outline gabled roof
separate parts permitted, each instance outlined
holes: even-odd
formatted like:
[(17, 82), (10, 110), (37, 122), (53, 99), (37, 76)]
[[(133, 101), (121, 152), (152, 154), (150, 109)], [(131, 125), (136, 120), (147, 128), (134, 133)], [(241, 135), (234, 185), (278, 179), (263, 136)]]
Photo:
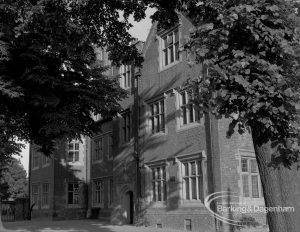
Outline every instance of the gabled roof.
[(142, 54), (144, 57), (146, 53), (152, 41), (152, 40), (156, 35), (157, 28), (158, 22), (153, 22), (148, 35), (143, 47)]

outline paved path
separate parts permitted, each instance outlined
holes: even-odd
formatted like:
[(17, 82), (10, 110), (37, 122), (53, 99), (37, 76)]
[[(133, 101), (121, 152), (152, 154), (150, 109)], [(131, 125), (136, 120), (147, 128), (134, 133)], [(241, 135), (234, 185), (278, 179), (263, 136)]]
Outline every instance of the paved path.
[(19, 221), (15, 222), (3, 223), (3, 229), (0, 224), (0, 232), (180, 232), (180, 230), (160, 229), (149, 227), (138, 227), (125, 225), (123, 226), (115, 226), (104, 223), (94, 220), (80, 220), (58, 221), (52, 221), (48, 220), (40, 221), (35, 220), (33, 221)]
[[(40, 221), (35, 220), (31, 221), (21, 221), (4, 223), (2, 227), (0, 222), (0, 232), (180, 232), (183, 230), (161, 229), (150, 227), (138, 227), (125, 225), (123, 226), (115, 226), (94, 220), (76, 220), (60, 221), (42, 220)], [(267, 232), (268, 230), (264, 228), (246, 228), (239, 231), (242, 232)]]

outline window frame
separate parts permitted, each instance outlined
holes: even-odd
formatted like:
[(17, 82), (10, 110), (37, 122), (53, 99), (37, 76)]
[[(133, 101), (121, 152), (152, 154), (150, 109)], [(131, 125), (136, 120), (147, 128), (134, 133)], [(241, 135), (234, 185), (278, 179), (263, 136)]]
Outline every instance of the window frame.
[(122, 64), (119, 68), (119, 79), (120, 87), (124, 89), (130, 89), (132, 86), (132, 79), (131, 81), (132, 73), (132, 66), (130, 65), (126, 65)]
[[(149, 130), (152, 135), (161, 134), (167, 133), (166, 132), (166, 109), (165, 96), (157, 98), (156, 99), (151, 101), (147, 103), (148, 107), (148, 120)], [(156, 111), (154, 107), (155, 104), (158, 104), (158, 108), (156, 105)]]
[(50, 165), (50, 157), (43, 154), (42, 159), (42, 167), (46, 167)]
[[(39, 184), (38, 183), (35, 183), (31, 184), (31, 205), (34, 204), (36, 204), (32, 207), (35, 209), (38, 209), (40, 204), (39, 203), (40, 195), (40, 191)], [(37, 191), (36, 192), (34, 191), (35, 189), (35, 186)], [(35, 200), (36, 198), (36, 202)]]
[[(197, 125), (202, 124), (203, 119), (200, 114), (200, 110), (196, 110), (195, 107), (195, 105), (193, 103), (189, 102), (189, 95), (188, 90), (182, 90), (177, 92), (178, 107), (180, 110), (179, 120), (180, 122), (180, 127), (186, 127), (192, 125)], [(192, 114), (190, 113), (192, 110)]]
[(31, 169), (34, 170), (39, 169), (40, 165), (40, 157), (39, 153), (35, 152), (34, 152), (32, 156), (32, 165)]
[[(80, 183), (78, 182), (68, 182), (67, 185), (67, 205), (70, 207), (75, 207), (80, 205)], [(69, 198), (72, 193), (72, 203), (70, 203), (70, 198)], [(77, 185), (77, 191), (75, 190), (74, 185)], [(69, 186), (71, 185), (73, 186), (71, 190), (70, 190)], [(76, 199), (78, 200), (75, 200)]]
[(104, 146), (103, 148), (104, 141), (103, 143), (104, 137), (102, 136), (100, 137), (94, 138), (94, 144), (93, 155), (92, 159), (94, 163), (98, 162), (102, 162), (103, 161), (104, 151)]
[[(93, 206), (98, 206), (103, 207), (104, 205), (104, 179), (102, 178), (100, 179), (94, 179), (93, 182), (93, 194), (92, 192), (93, 198), (92, 196), (93, 202)], [(100, 186), (99, 188), (98, 190), (98, 186)]]
[[(178, 24), (177, 26), (173, 27), (168, 30), (158, 33), (160, 47), (159, 51), (160, 57), (160, 69), (163, 70), (168, 68), (176, 64), (181, 61), (181, 56), (179, 51), (180, 49), (180, 43), (181, 37), (180, 28)], [(177, 32), (177, 38), (175, 33), (175, 32)], [(173, 59), (173, 61), (171, 61), (171, 56)]]
[(131, 110), (127, 110), (121, 113), (121, 117), (120, 128), (121, 126), (120, 135), (121, 139), (120, 140), (122, 144), (125, 144), (130, 142), (133, 137), (132, 132), (132, 119)]
[[(70, 141), (67, 144), (67, 162), (70, 163), (75, 163), (80, 161), (80, 141), (75, 139)], [(72, 159), (69, 157), (71, 157), (70, 154), (72, 154)], [(73, 147), (70, 147), (71, 146)]]
[[(167, 201), (168, 199), (168, 193), (167, 178), (168, 180), (167, 171), (167, 164), (164, 163), (164, 164), (152, 166), (149, 166), (149, 167), (151, 171), (151, 201), (157, 203), (162, 203)], [(159, 168), (159, 176), (157, 171)], [(158, 187), (159, 185), (160, 187), (159, 189)]]
[[(41, 204), (41, 208), (49, 208), (50, 204), (49, 200), (50, 186), (50, 185), (47, 181), (46, 183), (42, 183), (42, 190), (41, 197), (42, 195)], [(44, 187), (47, 186), (46, 190), (47, 190), (46, 192)], [(46, 198), (46, 203), (45, 201)]]
[[(254, 157), (241, 156), (240, 161), (240, 169), (241, 189), (241, 196), (244, 198), (259, 199), (263, 198), (263, 194), (260, 176), (257, 164), (256, 158)], [(257, 195), (254, 196), (253, 191), (253, 177), (256, 177), (257, 180), (256, 185), (257, 189), (256, 191)], [(244, 164), (243, 166), (243, 161), (246, 161), (246, 167)], [(256, 170), (254, 171), (253, 167), (253, 163)], [(247, 191), (244, 190), (247, 189)]]
[[(182, 188), (183, 192), (182, 197), (184, 201), (200, 201), (204, 204), (205, 192), (205, 180), (204, 167), (203, 169), (204, 164), (203, 159), (199, 158), (195, 159), (181, 161), (182, 184)], [(195, 174), (193, 174), (193, 171), (192, 164), (195, 164)], [(188, 184), (188, 193), (187, 190), (187, 182)], [(194, 187), (193, 183), (197, 184)], [(186, 164), (188, 167), (188, 169), (186, 169)], [(201, 173), (199, 173), (199, 170), (201, 170)], [(201, 182), (201, 186), (199, 186), (200, 184)], [(192, 181), (195, 180), (195, 182)]]

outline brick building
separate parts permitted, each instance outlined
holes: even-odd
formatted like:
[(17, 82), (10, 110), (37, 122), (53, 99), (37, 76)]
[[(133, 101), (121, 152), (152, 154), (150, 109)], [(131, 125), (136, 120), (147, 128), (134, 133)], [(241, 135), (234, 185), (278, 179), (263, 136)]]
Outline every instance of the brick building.
[[(214, 192), (229, 191), (238, 195), (239, 202), (247, 202), (252, 205), (264, 205), (262, 191), (252, 143), (250, 136), (234, 134), (230, 139), (226, 138), (228, 120), (217, 120), (210, 115), (201, 116), (197, 109), (189, 101), (188, 89), (183, 85), (188, 78), (197, 78), (205, 74), (200, 66), (190, 67), (187, 61), (187, 54), (179, 51), (192, 25), (186, 18), (181, 17), (179, 24), (167, 30), (159, 31), (156, 23), (153, 24), (145, 43), (137, 43), (144, 56), (143, 68), (139, 70), (129, 64), (109, 70), (109, 75), (120, 77), (120, 86), (129, 91), (129, 97), (121, 102), (123, 109), (118, 116), (112, 119), (103, 119), (99, 116), (94, 118), (102, 122), (102, 132), (90, 138), (86, 138), (79, 146), (79, 163), (68, 165), (63, 156), (69, 154), (68, 145), (64, 142), (58, 147), (65, 147), (56, 152), (61, 159), (51, 160), (47, 167), (35, 170), (33, 163), (38, 153), (31, 152), (32, 165), (30, 177), (31, 181), (31, 201), (37, 202), (36, 211), (51, 214), (53, 218), (67, 218), (69, 208), (76, 208), (69, 217), (82, 216), (86, 212), (86, 217), (109, 221), (114, 224), (131, 224), (136, 223), (158, 227), (166, 227), (185, 230), (216, 231), (220, 226), (204, 206), (204, 198)], [(49, 208), (43, 209), (43, 183), (49, 183)], [(69, 204), (73, 186), (80, 196), (76, 207)], [(266, 223), (263, 215), (251, 215), (261, 223)], [(101, 52), (101, 59), (107, 60), (107, 54)], [(37, 187), (42, 195), (37, 198)]]
[(30, 146), (30, 170), (29, 174), (30, 194), (30, 205), (32, 208), (31, 218), (38, 218), (42, 217), (47, 218), (59, 219), (84, 218), (86, 214), (87, 200), (86, 194), (87, 190), (86, 182), (87, 172), (86, 165), (88, 157), (86, 154), (87, 147), (86, 140), (82, 138), (82, 142), (74, 140), (70, 141), (61, 141), (57, 144), (57, 148), (54, 154), (52, 154), (52, 158), (47, 157), (38, 151), (38, 147), (34, 145)]

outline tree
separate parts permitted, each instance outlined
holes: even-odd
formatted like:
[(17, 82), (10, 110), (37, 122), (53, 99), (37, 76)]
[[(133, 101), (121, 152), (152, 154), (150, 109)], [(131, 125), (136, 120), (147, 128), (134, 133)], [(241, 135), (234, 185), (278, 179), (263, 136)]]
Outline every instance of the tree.
[(28, 193), (27, 190), (27, 183), (26, 172), (23, 166), (19, 160), (15, 158), (12, 158), (10, 162), (6, 165), (5, 169), (2, 173), (1, 182), (4, 186), (7, 186), (6, 199), (10, 198), (14, 199), (18, 198), (22, 198), (26, 197)]
[[(113, 117), (120, 109), (119, 101), (126, 96), (126, 92), (119, 87), (117, 79), (102, 75), (106, 68), (96, 61), (95, 49), (99, 47), (106, 48), (114, 64), (124, 63), (135, 58), (136, 64), (141, 64), (141, 59), (130, 35), (127, 31), (131, 26), (127, 18), (133, 14), (135, 19), (139, 20), (145, 16), (145, 4), (136, 4), (136, 0), (128, 1), (106, 0), (87, 0), (83, 1), (69, 0), (24, 0), (0, 0), (0, 119), (0, 139), (1, 143), (0, 152), (1, 157), (20, 152), (20, 144), (15, 142), (16, 137), (41, 146), (41, 150), (47, 154), (52, 153), (56, 140), (70, 138), (80, 138), (80, 135), (90, 135), (101, 128), (93, 119), (91, 114), (100, 114), (106, 117)], [(123, 16), (122, 21), (119, 16)]]
[[(201, 109), (212, 113), (218, 118), (226, 117), (231, 119), (228, 132), (228, 137), (237, 129), (239, 133), (251, 132), (263, 188), (266, 207), (279, 206), (290, 206), (295, 208), (295, 212), (290, 213), (270, 212), (267, 215), (270, 232), (294, 232), (299, 231), (300, 225), (299, 217), (300, 209), (300, 190), (299, 155), (298, 145), (299, 137), (299, 120), (296, 107), (299, 102), (299, 19), (295, 13), (296, 4), (291, 1), (267, 0), (229, 0), (177, 1), (167, 5), (165, 1), (151, 1), (162, 12), (168, 11), (173, 18), (176, 10), (182, 12), (189, 17), (195, 26), (195, 30), (191, 34), (184, 48), (189, 52), (191, 61), (202, 65), (208, 69), (208, 75), (190, 82), (193, 92), (194, 101)], [(158, 13), (153, 17), (159, 20), (162, 14)], [(173, 21), (163, 19), (167, 26)]]

